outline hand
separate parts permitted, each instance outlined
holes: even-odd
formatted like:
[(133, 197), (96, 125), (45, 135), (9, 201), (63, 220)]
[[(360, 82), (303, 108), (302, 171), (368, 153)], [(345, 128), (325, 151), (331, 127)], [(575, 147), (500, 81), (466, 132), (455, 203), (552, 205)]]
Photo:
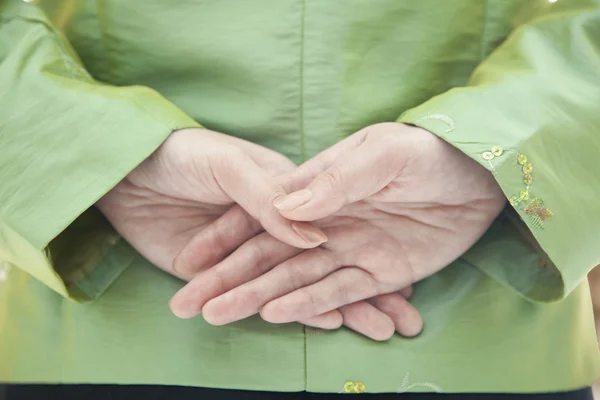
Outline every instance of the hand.
[[(312, 250), (304, 251), (295, 256), (269, 259), (259, 271), (245, 271), (236, 277), (224, 275), (226, 263), (236, 264), (246, 257), (258, 236), (241, 247), (216, 268), (201, 274), (173, 297), (172, 307), (197, 302), (207, 320), (219, 323), (234, 321), (259, 310), (266, 321), (279, 323), (310, 318), (374, 296), (395, 292), (437, 272), (460, 256), (478, 240), (503, 208), (506, 200), (491, 174), (473, 160), (425, 130), (400, 124), (386, 123), (365, 128), (317, 156), (297, 169), (291, 179), (291, 186), (300, 189), (275, 203), (283, 215), (293, 221), (317, 221), (329, 238), (328, 242)], [(198, 293), (199, 288), (208, 295)]]
[[(188, 129), (174, 132), (155, 153), (140, 165), (96, 204), (121, 235), (149, 261), (168, 272), (187, 280), (200, 268), (212, 266), (225, 256), (224, 250), (241, 244), (264, 228), (278, 239), (300, 248), (313, 248), (326, 240), (325, 235), (310, 223), (296, 223), (283, 218), (271, 204), (273, 200), (286, 195), (281, 186), (277, 184), (271, 176), (297, 168), (292, 162), (278, 153), (243, 140), (208, 130)], [(226, 232), (207, 228), (226, 212), (236, 225)], [(194, 253), (180, 252), (199, 232), (205, 232), (205, 245)], [(236, 227), (244, 227), (243, 236)], [(235, 203), (243, 207), (231, 207)]]
[[(97, 206), (126, 240), (151, 262), (171, 274), (185, 280), (191, 279), (196, 273), (212, 266), (220, 261), (234, 249), (263, 230), (262, 225), (239, 206), (231, 206), (237, 200), (275, 233), (301, 247), (317, 246), (324, 238), (323, 234), (309, 224), (293, 225), (270, 206), (273, 199), (286, 194), (271, 176), (291, 171), (297, 167), (284, 156), (265, 148), (233, 137), (206, 130), (191, 129), (174, 132), (157, 151), (100, 200)], [(342, 323), (341, 318), (332, 318), (331, 314), (306, 320), (307, 325), (329, 329), (337, 328)], [(363, 312), (355, 312), (349, 319), (349, 324), (382, 318), (381, 311), (368, 309)], [(290, 226), (303, 234), (298, 238)]]

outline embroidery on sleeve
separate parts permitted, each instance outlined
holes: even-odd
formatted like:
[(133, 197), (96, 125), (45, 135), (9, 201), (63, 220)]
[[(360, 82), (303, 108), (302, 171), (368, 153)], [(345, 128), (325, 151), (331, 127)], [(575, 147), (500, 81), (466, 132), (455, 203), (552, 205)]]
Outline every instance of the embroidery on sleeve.
[(420, 122), (427, 120), (439, 120), (443, 122), (447, 125), (448, 125), (448, 129), (445, 130), (444, 133), (449, 133), (455, 130), (455, 123), (453, 119), (448, 116), (441, 114), (432, 114), (420, 118), (416, 121), (416, 125), (419, 126)]
[[(523, 211), (528, 217), (531, 223), (535, 228), (544, 229), (546, 222), (550, 220), (553, 216), (552, 211), (545, 207), (542, 197), (535, 197), (530, 200), (531, 195), (530, 188), (534, 181), (533, 173), (533, 165), (529, 161), (525, 154), (517, 152), (517, 163), (521, 168), (523, 175), (523, 182), (526, 187), (520, 191), (518, 196), (514, 195), (509, 198), (509, 203), (515, 208)], [(497, 172), (493, 165), (492, 160), (504, 154), (504, 150), (498, 146), (494, 146), (490, 151), (486, 151), (481, 154), (482, 158), (487, 161), (493, 174), (497, 176)], [(512, 153), (517, 151), (510, 150)]]
[(436, 393), (443, 393), (443, 389), (439, 386), (435, 384), (428, 382), (420, 382), (410, 383), (410, 372), (407, 372), (397, 392), (400, 393), (405, 393), (412, 389), (417, 387), (426, 388), (431, 390)]
[(529, 190), (534, 180), (532, 173), (533, 171), (533, 165), (528, 160), (527, 156), (521, 153), (517, 157), (517, 163), (522, 167), (523, 177), (523, 181), (526, 186), (526, 188), (520, 191), (519, 196), (512, 196), (509, 201), (513, 207), (517, 207), (525, 212), (534, 227), (541, 229), (545, 229), (545, 223), (553, 217), (553, 213), (548, 209), (544, 207), (544, 202), (542, 198), (536, 197), (529, 201), (524, 207), (523, 202), (530, 200), (530, 194)]

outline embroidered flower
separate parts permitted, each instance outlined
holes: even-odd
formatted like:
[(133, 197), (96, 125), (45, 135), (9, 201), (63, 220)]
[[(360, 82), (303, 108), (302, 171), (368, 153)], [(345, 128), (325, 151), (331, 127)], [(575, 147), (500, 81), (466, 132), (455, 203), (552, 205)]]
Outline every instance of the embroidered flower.
[(441, 114), (432, 114), (422, 117), (416, 121), (416, 125), (419, 126), (420, 121), (429, 120), (439, 120), (445, 123), (448, 127), (448, 129), (446, 129), (444, 133), (449, 133), (455, 130), (455, 123), (453, 119), (445, 115)]
[(361, 393), (365, 392), (366, 388), (364, 384), (364, 383), (357, 381), (358, 382), (350, 381), (346, 381), (344, 385), (344, 392), (349, 393)]
[(407, 372), (398, 390), (398, 393), (405, 393), (414, 388), (419, 387), (425, 388), (436, 393), (442, 393), (443, 391), (441, 387), (435, 384), (428, 382), (422, 382), (410, 383), (410, 374), (411, 373)]

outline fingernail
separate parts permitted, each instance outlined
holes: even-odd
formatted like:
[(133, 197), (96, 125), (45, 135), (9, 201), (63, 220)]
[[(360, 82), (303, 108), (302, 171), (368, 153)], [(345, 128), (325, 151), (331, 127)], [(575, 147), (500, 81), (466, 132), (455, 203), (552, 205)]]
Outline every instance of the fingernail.
[(275, 201), (274, 205), (277, 209), (286, 211), (290, 211), (294, 210), (300, 206), (307, 203), (312, 197), (312, 193), (309, 189), (305, 189), (292, 193), (282, 198)]
[(317, 228), (311, 225), (301, 225), (297, 223), (292, 223), (292, 228), (302, 239), (311, 244), (318, 245), (322, 244), (328, 240), (327, 236)]

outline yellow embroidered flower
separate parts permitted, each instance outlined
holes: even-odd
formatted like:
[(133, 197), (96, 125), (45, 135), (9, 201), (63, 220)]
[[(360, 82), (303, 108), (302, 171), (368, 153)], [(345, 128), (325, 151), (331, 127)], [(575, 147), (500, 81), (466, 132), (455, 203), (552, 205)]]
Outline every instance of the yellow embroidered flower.
[(349, 393), (363, 393), (366, 389), (364, 383), (360, 382), (346, 381), (344, 385), (344, 392)]
[[(517, 157), (518, 164), (522, 166), (523, 178), (523, 182), (528, 187), (519, 191), (519, 196), (510, 196), (509, 201), (510, 205), (523, 211), (524, 211), (534, 227), (544, 229), (546, 221), (550, 220), (553, 216), (553, 212), (544, 207), (544, 201), (539, 197), (535, 197), (530, 200), (531, 195), (529, 191), (530, 187), (533, 183), (534, 179), (532, 175), (533, 167), (532, 163), (529, 163), (527, 157), (521, 153)], [(527, 205), (523, 207), (522, 201), (530, 201)]]
[(354, 391), (357, 393), (363, 393), (365, 390), (366, 389), (364, 384), (361, 382), (356, 382), (355, 384)]

